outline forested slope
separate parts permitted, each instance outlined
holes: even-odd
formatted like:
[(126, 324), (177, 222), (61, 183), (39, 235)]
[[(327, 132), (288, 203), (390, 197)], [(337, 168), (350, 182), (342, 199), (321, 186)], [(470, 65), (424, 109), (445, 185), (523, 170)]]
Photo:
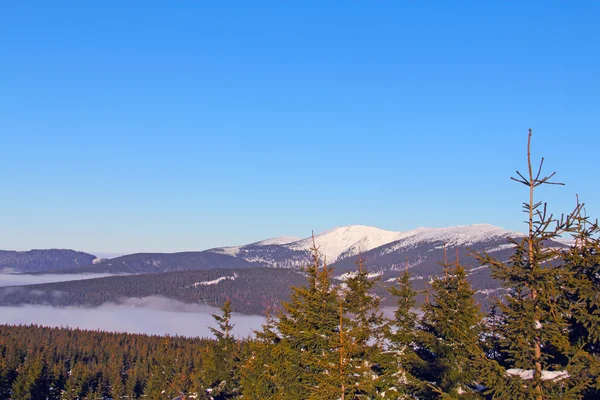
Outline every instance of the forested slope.
[(248, 269), (219, 269), (199, 271), (180, 271), (156, 274), (117, 276), (84, 280), (0, 288), (0, 305), (43, 304), (58, 306), (97, 306), (110, 302), (117, 303), (130, 298), (141, 298), (151, 296), (161, 296), (188, 303), (202, 303), (220, 306), (227, 299), (231, 299), (235, 311), (252, 314), (263, 314), (268, 307), (276, 308), (280, 303), (288, 298), (290, 285), (296, 285), (304, 280), (300, 271), (285, 269), (261, 268)]

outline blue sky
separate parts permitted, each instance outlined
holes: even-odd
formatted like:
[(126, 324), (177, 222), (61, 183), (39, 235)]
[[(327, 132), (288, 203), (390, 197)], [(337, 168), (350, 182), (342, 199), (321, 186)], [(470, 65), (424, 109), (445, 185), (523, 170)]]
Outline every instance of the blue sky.
[(522, 230), (520, 203), (526, 199), (526, 189), (508, 180), (515, 169), (524, 169), (527, 128), (534, 129), (534, 156), (546, 156), (548, 166), (568, 186), (540, 191), (538, 199), (548, 200), (551, 209), (561, 213), (573, 206), (576, 193), (587, 202), (589, 215), (600, 215), (597, 156), (600, 143), (600, 51), (600, 3), (589, 1), (462, 1), (377, 1), (138, 2), (14, 1), (0, 4), (0, 177), (3, 189), (0, 198), (0, 249), (21, 249), (54, 247), (109, 252), (197, 250), (220, 245), (239, 244), (279, 235), (304, 236), (337, 226), (363, 224), (393, 230), (484, 223)]

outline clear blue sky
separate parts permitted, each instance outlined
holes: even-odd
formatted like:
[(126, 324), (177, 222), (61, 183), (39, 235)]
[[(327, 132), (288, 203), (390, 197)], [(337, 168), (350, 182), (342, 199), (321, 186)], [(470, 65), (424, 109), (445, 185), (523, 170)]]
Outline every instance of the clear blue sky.
[(568, 211), (577, 193), (587, 202), (589, 214), (600, 215), (598, 151), (600, 147), (600, 3), (593, 1), (391, 1), (233, 1), (225, 2), (179, 1), (4, 1), (0, 8), (0, 249), (21, 249), (55, 247), (110, 252), (195, 250), (282, 235), (302, 236), (341, 225), (362, 224), (394, 230), (489, 222), (510, 229), (522, 230), (520, 207), (527, 191), (508, 179), (515, 169), (524, 169), (527, 128), (534, 128), (534, 156), (546, 156), (548, 167), (569, 185), (540, 192), (540, 199), (548, 200), (553, 211)]

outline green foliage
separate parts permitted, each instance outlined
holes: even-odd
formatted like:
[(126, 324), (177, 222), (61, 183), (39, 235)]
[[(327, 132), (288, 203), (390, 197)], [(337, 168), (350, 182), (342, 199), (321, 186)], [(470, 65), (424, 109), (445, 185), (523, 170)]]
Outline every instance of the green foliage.
[(240, 369), (240, 384), (243, 389), (244, 396), (250, 399), (277, 399), (279, 391), (278, 383), (280, 374), (282, 368), (280, 364), (283, 360), (284, 354), (282, 350), (284, 350), (283, 346), (277, 346), (280, 340), (279, 336), (276, 332), (276, 322), (269, 311), (267, 315), (261, 331), (257, 331), (255, 340), (250, 341), (249, 346), (249, 352), (248, 356), (243, 358), (243, 363)]
[(39, 354), (35, 355), (31, 354), (25, 361), (12, 388), (12, 398), (15, 400), (46, 400), (50, 393), (50, 378), (48, 372), (48, 368), (43, 354)]
[(473, 368), (472, 357), (472, 349), (480, 346), (480, 335), (482, 331), (482, 319), (479, 308), (473, 299), (474, 292), (471, 288), (464, 269), (459, 263), (457, 251), (457, 259), (455, 267), (445, 264), (443, 276), (437, 277), (432, 281), (433, 301), (423, 306), (423, 316), (416, 338), (419, 356), (422, 360), (420, 369), (415, 371), (418, 378), (428, 383), (421, 395), (427, 398), (435, 398), (442, 394), (444, 398), (463, 399), (478, 399), (483, 397), (476, 388), (478, 371)]
[[(546, 245), (551, 241), (563, 235), (580, 231), (582, 205), (578, 204), (574, 211), (567, 215), (557, 219), (547, 212), (546, 204), (534, 202), (534, 192), (537, 187), (547, 184), (554, 184), (550, 180), (554, 174), (541, 178), (541, 163), (537, 175), (532, 169), (530, 153), (531, 131), (528, 146), (528, 177), (518, 172), (518, 177), (513, 179), (529, 188), (529, 201), (523, 204), (527, 216), (528, 232), (526, 237), (510, 239), (516, 250), (507, 263), (486, 254), (479, 255), (480, 262), (491, 266), (494, 277), (502, 282), (507, 290), (507, 295), (498, 305), (501, 315), (496, 338), (501, 356), (495, 359), (480, 361), (485, 385), (489, 388), (488, 392), (496, 398), (511, 399), (529, 398), (540, 399), (560, 398), (565, 399), (578, 399), (593, 380), (590, 358), (582, 344), (573, 339), (571, 323), (581, 314), (578, 303), (572, 303), (571, 294), (579, 291), (583, 282), (576, 277), (576, 267), (567, 267), (563, 261), (563, 250)], [(557, 375), (553, 379), (548, 376), (553, 373)]]
[(338, 333), (338, 307), (337, 294), (331, 283), (330, 271), (325, 264), (321, 265), (318, 249), (314, 248), (313, 263), (304, 268), (307, 278), (307, 285), (298, 287), (292, 287), (291, 301), (284, 304), (284, 312), (280, 316), (276, 326), (281, 339), (277, 344), (282, 355), (282, 361), (279, 365), (281, 371), (277, 378), (277, 384), (279, 395), (285, 394), (290, 399), (332, 398), (333, 394), (324, 379), (329, 378), (334, 372), (337, 364), (337, 360), (333, 351), (337, 345)]
[(232, 312), (231, 303), (228, 298), (221, 309), (221, 315), (213, 314), (217, 327), (210, 328), (216, 338), (216, 342), (212, 348), (207, 347), (204, 366), (202, 376), (203, 389), (210, 391), (212, 397), (216, 399), (224, 399), (233, 397), (237, 391), (238, 382), (239, 356), (238, 344), (232, 334), (232, 330), (234, 326), (231, 322), (231, 314)]

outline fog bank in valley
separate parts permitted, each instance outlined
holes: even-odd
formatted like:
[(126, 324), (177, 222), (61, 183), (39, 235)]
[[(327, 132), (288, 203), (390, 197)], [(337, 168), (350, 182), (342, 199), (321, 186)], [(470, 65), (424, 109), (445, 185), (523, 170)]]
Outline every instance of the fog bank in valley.
[(68, 281), (90, 279), (110, 276), (113, 274), (101, 273), (77, 274), (43, 274), (37, 275), (31, 274), (22, 274), (0, 273), (0, 287), (11, 286), (19, 286), (36, 284)]

